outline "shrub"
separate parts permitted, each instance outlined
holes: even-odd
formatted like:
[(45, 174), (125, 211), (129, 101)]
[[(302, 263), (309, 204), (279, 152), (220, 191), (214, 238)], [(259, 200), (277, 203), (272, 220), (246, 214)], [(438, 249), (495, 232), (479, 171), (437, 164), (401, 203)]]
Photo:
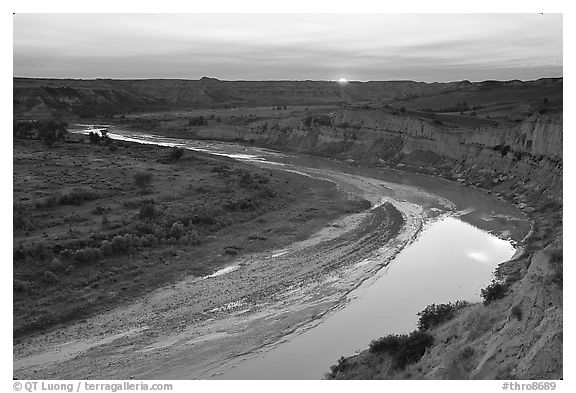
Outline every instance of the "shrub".
[(176, 238), (174, 239), (179, 239), (184, 235), (185, 231), (184, 225), (179, 221), (177, 221), (173, 223), (171, 228), (169, 232), (169, 237)]
[(97, 260), (101, 258), (101, 251), (98, 249), (89, 247), (75, 251), (72, 258), (75, 262), (82, 263), (89, 263)]
[(422, 311), (417, 314), (419, 316), (418, 325), (418, 329), (423, 330), (427, 330), (453, 318), (457, 311), (461, 308), (468, 304), (466, 303), (468, 302), (458, 301), (457, 302), (444, 304), (432, 304), (428, 306)]
[(156, 211), (154, 205), (150, 203), (147, 203), (140, 208), (139, 213), (139, 218), (142, 220), (149, 219), (153, 219), (156, 215)]
[(507, 274), (504, 283), (504, 285), (508, 287), (514, 283), (515, 282), (519, 281), (522, 277), (521, 272), (518, 270), (514, 271), (513, 271)]
[(502, 298), (506, 295), (507, 291), (507, 287), (504, 285), (494, 280), (493, 280), (491, 284), (485, 288), (481, 290), (481, 297), (484, 299), (483, 304), (486, 305), (490, 304), (491, 302)]
[(98, 198), (100, 196), (98, 194), (91, 190), (76, 187), (71, 190), (61, 194), (57, 194), (49, 196), (40, 201), (35, 204), (36, 208), (40, 209), (45, 208), (52, 208), (61, 205), (74, 205), (78, 206), (87, 201), (93, 200)]
[(200, 236), (197, 231), (193, 230), (187, 233), (182, 239), (185, 243), (192, 245), (196, 245), (200, 244), (201, 238), (200, 240)]
[(260, 174), (256, 174), (255, 176), (254, 174), (254, 179), (260, 184), (266, 184), (270, 182), (270, 180), (267, 176)]
[(328, 377), (331, 378), (335, 378), (339, 372), (341, 372), (345, 371), (348, 366), (348, 361), (346, 360), (348, 359), (343, 356), (341, 356), (338, 361), (336, 365), (332, 365), (330, 368), (330, 372), (328, 373)]
[(190, 126), (200, 126), (207, 125), (208, 123), (207, 118), (206, 120), (203, 116), (199, 116), (197, 117), (193, 117), (188, 120), (189, 127)]
[(29, 230), (35, 228), (32, 224), (29, 219), (29, 214), (26, 213), (26, 209), (24, 205), (19, 203), (13, 203), (13, 231), (20, 230)]
[(13, 134), (14, 138), (19, 138), (30, 139), (32, 136), (32, 131), (36, 122), (32, 121), (20, 121), (13, 119)]
[(41, 139), (44, 145), (48, 147), (52, 147), (57, 139), (56, 132), (53, 130), (47, 130), (41, 134)]
[(114, 250), (112, 246), (110, 241), (106, 240), (103, 240), (100, 247), (101, 253), (105, 256), (110, 256), (114, 255)]
[(142, 235), (141, 240), (142, 246), (151, 247), (157, 245), (158, 243), (159, 242), (157, 237), (153, 234), (147, 234), (143, 236)]
[(40, 261), (45, 261), (49, 259), (53, 256), (53, 254), (49, 247), (44, 243), (37, 243), (32, 246), (29, 250), (29, 255), (33, 258)]
[(315, 125), (326, 126), (331, 126), (332, 124), (332, 119), (330, 116), (326, 115), (315, 116), (314, 121)]
[(240, 177), (240, 179), (239, 183), (240, 187), (247, 187), (253, 184), (253, 179), (249, 172), (243, 172)]
[(92, 144), (98, 144), (100, 141), (100, 136), (97, 134), (99, 133), (91, 132), (89, 134), (89, 142)]
[(153, 232), (153, 226), (155, 225), (149, 222), (137, 222), (131, 227), (135, 233), (137, 233), (141, 235), (154, 233)]
[(21, 293), (25, 292), (26, 293), (30, 292), (32, 288), (32, 284), (28, 281), (18, 280), (19, 279), (14, 279), (13, 284), (13, 291)]
[(506, 145), (502, 147), (500, 151), (502, 157), (506, 156), (511, 150), (511, 147), (508, 145)]
[(563, 249), (557, 249), (552, 252), (549, 263), (551, 265), (552, 269), (551, 281), (561, 287), (563, 287)]
[(168, 156), (168, 160), (173, 161), (179, 160), (183, 155), (185, 150), (186, 149), (180, 148), (172, 148), (169, 153)]
[(37, 209), (52, 208), (58, 205), (59, 201), (59, 199), (58, 195), (51, 195), (35, 203), (35, 206)]
[(494, 378), (496, 380), (514, 380), (521, 379), (515, 372), (513, 364), (507, 364), (506, 366), (498, 367), (496, 371), (496, 374)]
[(42, 281), (49, 284), (55, 283), (58, 281), (58, 277), (53, 273), (49, 271), (45, 271), (42, 276)]
[(103, 206), (98, 205), (92, 210), (91, 209), (91, 214), (96, 215), (100, 215), (104, 214), (106, 210), (102, 207)]
[(123, 206), (129, 209), (134, 209), (142, 207), (144, 205), (149, 204), (153, 204), (155, 203), (154, 199), (150, 198), (151, 199), (144, 199), (130, 200), (124, 203), (123, 202)]
[[(539, 206), (536, 208), (535, 212), (553, 212), (558, 211), (562, 208), (561, 204), (553, 200), (548, 200), (547, 202), (543, 203)], [(561, 250), (560, 252), (560, 257), (561, 255)]]
[(407, 335), (389, 335), (374, 341), (370, 344), (369, 351), (372, 353), (388, 353), (392, 358), (394, 368), (402, 370), (408, 365), (417, 362), (424, 354), (427, 348), (431, 346), (434, 341), (433, 336), (425, 332), (417, 330)]
[(74, 253), (69, 249), (65, 249), (59, 252), (59, 258), (63, 259), (64, 260), (71, 260), (73, 257)]
[(124, 235), (118, 235), (113, 238), (110, 245), (112, 249), (115, 253), (128, 253), (133, 247), (137, 247), (139, 244), (139, 238), (134, 236), (130, 234), (126, 234)]
[(62, 269), (63, 265), (61, 261), (58, 257), (54, 257), (50, 263), (50, 265), (51, 269), (55, 270), (59, 270)]
[(521, 321), (523, 315), (521, 307), (518, 305), (516, 305), (511, 308), (511, 316), (515, 318), (519, 321)]
[(215, 166), (215, 167), (212, 168), (211, 172), (216, 173), (222, 174), (226, 174), (229, 172), (230, 168), (230, 167), (222, 163), (220, 163)]
[(132, 232), (136, 234), (141, 235), (141, 240), (144, 236), (142, 235), (148, 235), (150, 234), (160, 238), (164, 237), (165, 231), (166, 230), (159, 225), (148, 221), (138, 222), (130, 227)]
[(26, 257), (26, 253), (21, 243), (19, 246), (14, 248), (13, 251), (13, 259), (14, 261), (18, 261), (22, 260)]
[(98, 198), (98, 194), (88, 189), (82, 188), (75, 188), (65, 193), (60, 195), (58, 199), (58, 205), (81, 205), (83, 202), (93, 200)]
[(194, 208), (192, 219), (191, 217), (191, 222), (195, 224), (203, 224), (212, 225), (216, 223), (216, 216), (217, 216), (216, 212), (211, 209), (204, 207)]
[(360, 199), (353, 202), (354, 207), (359, 211), (363, 211), (371, 208), (372, 206), (371, 202), (365, 199)]
[(38, 138), (42, 141), (45, 146), (50, 147), (58, 140), (65, 139), (67, 132), (66, 127), (66, 123), (57, 122), (52, 120), (48, 121), (36, 122), (37, 132)]
[(499, 317), (488, 310), (484, 308), (478, 308), (474, 309), (467, 317), (468, 333), (466, 337), (466, 341), (471, 342), (475, 340), (480, 337), (493, 328), (497, 318)]
[(402, 336), (396, 335), (387, 335), (389, 336), (381, 337), (378, 339), (371, 342), (369, 346), (369, 352), (374, 353), (381, 353), (385, 352), (392, 353), (399, 349), (401, 340), (402, 340)]
[(313, 116), (309, 115), (311, 116), (306, 116), (303, 120), (303, 124), (305, 127), (318, 126), (331, 126), (332, 124), (332, 119), (330, 116), (326, 115)]
[(256, 209), (259, 205), (258, 201), (254, 201), (249, 198), (244, 198), (244, 197), (236, 200), (230, 201), (224, 204), (224, 208), (229, 211), (247, 211)]
[(474, 348), (470, 347), (471, 346), (466, 346), (460, 351), (459, 355), (459, 359), (463, 360), (467, 360), (471, 358), (474, 354), (475, 352)]
[(139, 172), (134, 175), (134, 184), (142, 191), (140, 192), (145, 192), (149, 190), (151, 186), (152, 182), (153, 176), (151, 173), (147, 172)]
[(271, 188), (267, 186), (265, 186), (256, 194), (258, 198), (268, 199), (272, 198), (276, 196), (276, 191), (275, 191)]
[(111, 241), (105, 240), (101, 242), (100, 249), (101, 253), (106, 256), (110, 256), (129, 253), (133, 249), (142, 246), (146, 242), (150, 242), (150, 238), (144, 239), (134, 235), (130, 234), (123, 235), (116, 235)]
[(225, 254), (230, 255), (236, 255), (238, 254), (238, 250), (235, 248), (231, 247), (227, 247), (225, 250)]

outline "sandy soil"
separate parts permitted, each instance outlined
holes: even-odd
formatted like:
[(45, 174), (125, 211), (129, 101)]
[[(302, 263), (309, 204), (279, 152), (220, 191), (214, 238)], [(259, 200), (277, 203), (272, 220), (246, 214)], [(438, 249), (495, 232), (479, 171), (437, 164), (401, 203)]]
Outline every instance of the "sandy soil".
[[(267, 346), (276, 344), (287, 334), (297, 329), (303, 329), (330, 311), (345, 304), (347, 294), (389, 261), (403, 247), (413, 239), (428, 214), (439, 214), (424, 211), (417, 205), (405, 201), (385, 200), (383, 190), (395, 185), (358, 176), (314, 171), (308, 175), (332, 179), (344, 189), (371, 200), (375, 206), (371, 211), (344, 216), (308, 239), (277, 250), (250, 254), (236, 258), (223, 274), (213, 274), (209, 277), (187, 277), (175, 284), (160, 288), (153, 293), (130, 304), (48, 333), (35, 336), (14, 347), (14, 376), (20, 378), (99, 379), (132, 378), (155, 379), (187, 379), (207, 377), (215, 367)], [(408, 191), (397, 185), (399, 195)]]

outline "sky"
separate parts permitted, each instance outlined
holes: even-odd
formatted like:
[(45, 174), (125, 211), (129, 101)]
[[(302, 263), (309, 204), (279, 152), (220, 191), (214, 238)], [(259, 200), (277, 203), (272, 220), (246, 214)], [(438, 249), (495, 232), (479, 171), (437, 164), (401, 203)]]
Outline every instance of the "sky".
[(563, 76), (562, 29), (562, 14), (343, 14), (17, 14), (13, 16), (13, 76), (29, 77), (72, 78), (117, 78), (124, 79), (165, 78), (198, 79), (205, 76), (226, 80), (336, 80), (343, 78), (350, 80), (415, 80), (428, 82), (532, 79)]

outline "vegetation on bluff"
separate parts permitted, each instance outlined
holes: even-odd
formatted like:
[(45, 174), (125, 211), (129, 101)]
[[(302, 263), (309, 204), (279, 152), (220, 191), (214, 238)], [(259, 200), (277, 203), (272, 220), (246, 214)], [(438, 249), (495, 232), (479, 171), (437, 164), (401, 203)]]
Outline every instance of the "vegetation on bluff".
[[(17, 138), (14, 143), (13, 267), (14, 271), (14, 334), (16, 338), (65, 322), (84, 318), (91, 314), (127, 301), (189, 274), (200, 276), (210, 273), (236, 255), (280, 246), (305, 236), (341, 214), (366, 208), (360, 201), (349, 200), (330, 183), (317, 181), (296, 175), (260, 169), (228, 159), (178, 149), (114, 141), (115, 151), (104, 143), (90, 143), (89, 137), (71, 134), (67, 143), (59, 143), (48, 150), (40, 141)], [(19, 125), (18, 133), (35, 128)]]

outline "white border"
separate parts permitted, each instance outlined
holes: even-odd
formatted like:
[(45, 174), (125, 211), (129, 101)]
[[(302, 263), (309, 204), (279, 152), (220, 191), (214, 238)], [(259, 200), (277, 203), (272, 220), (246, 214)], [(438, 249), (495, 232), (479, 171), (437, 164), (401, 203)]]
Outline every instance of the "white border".
[[(393, 1), (338, 0), (328, 1), (294, 0), (275, 1), (253, 0), (174, 1), (170, 0), (158, 1), (121, 2), (112, 0), (102, 0), (91, 2), (49, 0), (17, 1), (2, 6), (4, 10), (1, 22), (3, 50), (2, 72), (3, 82), (2, 104), (4, 132), (9, 133), (11, 142), (12, 74), (12, 63), (9, 59), (12, 52), (12, 12), (38, 12), (45, 13), (68, 12), (140, 12), (241, 13), (360, 13), (364, 12), (401, 13), (458, 13), (495, 12), (502, 13), (535, 12), (564, 13), (564, 92), (574, 92), (571, 74), (573, 62), (573, 41), (575, 20), (567, 1), (541, 1), (529, 0), (521, 2), (486, 0), (472, 2), (460, 1)], [(390, 389), (394, 391), (411, 390), (451, 392), (474, 391), (501, 391), (501, 383), (497, 381), (391, 381), (380, 382), (360, 381), (289, 381), (285, 382), (261, 381), (240, 382), (230, 381), (175, 381), (175, 391), (183, 392), (212, 390), (230, 392), (279, 390), (284, 391), (319, 390), (348, 392), (352, 388), (380, 391)], [(2, 143), (2, 180), (4, 185), (2, 238), (4, 270), (2, 276), (3, 291), (2, 304), (5, 315), (11, 315), (12, 309), (12, 251), (12, 235), (11, 216), (12, 194), (7, 188), (11, 181), (12, 163), (11, 144)], [(574, 348), (574, 340), (570, 334), (574, 329), (571, 301), (575, 292), (569, 283), (574, 278), (574, 269), (571, 263), (575, 254), (569, 240), (564, 246), (566, 263), (565, 268), (566, 283), (564, 322), (566, 330), (564, 350), (565, 356), (564, 371), (565, 381), (561, 381), (556, 391), (567, 391), (568, 385), (574, 385), (572, 376), (573, 364), (570, 348)], [(565, 213), (564, 224), (565, 238), (571, 240), (576, 238), (574, 232), (573, 183), (574, 162), (570, 153), (565, 158)], [(12, 391), (11, 322), (2, 324), (3, 349), (2, 364), (2, 384), (7, 392)], [(564, 117), (565, 125), (564, 145), (571, 154), (574, 143), (574, 121), (570, 116), (573, 105), (572, 94), (565, 94), (564, 102), (568, 115)]]

